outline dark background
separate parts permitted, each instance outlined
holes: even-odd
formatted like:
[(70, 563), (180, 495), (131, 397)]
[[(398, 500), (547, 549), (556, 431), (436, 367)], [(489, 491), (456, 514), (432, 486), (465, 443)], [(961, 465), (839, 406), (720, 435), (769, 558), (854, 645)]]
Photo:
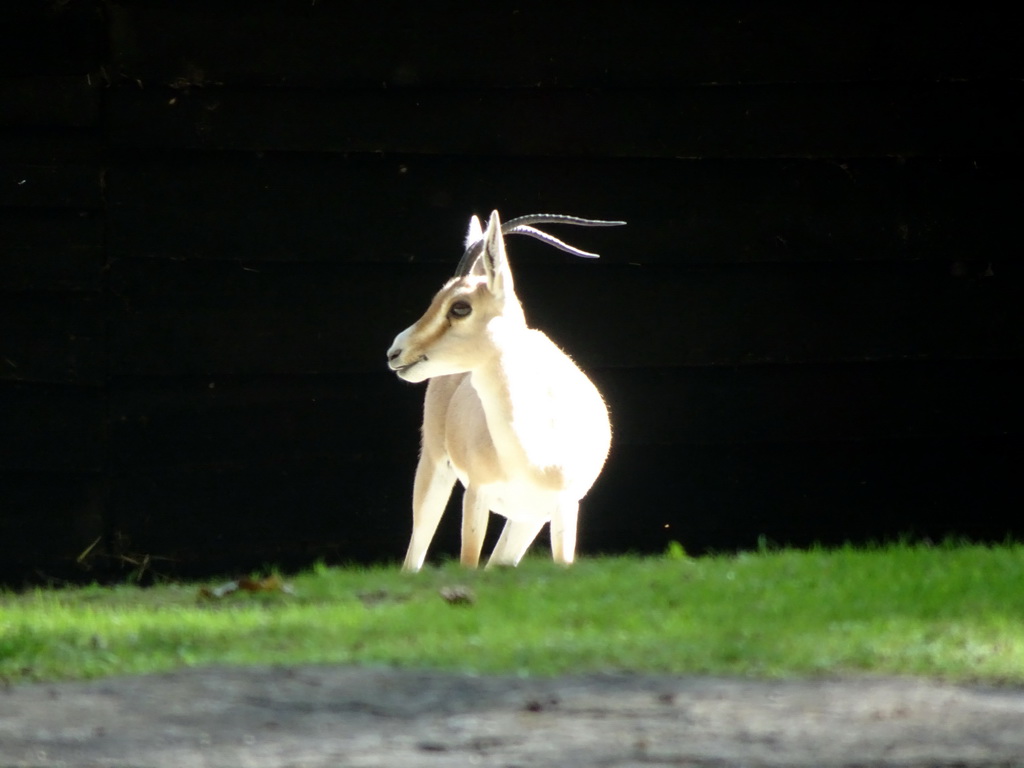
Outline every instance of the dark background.
[[(629, 220), (618, 230), (559, 230), (571, 243), (603, 253), (599, 262), (577, 260), (528, 240), (512, 240), (511, 255), (528, 318), (571, 352), (604, 391), (613, 413), (616, 444), (603, 476), (583, 504), (580, 552), (662, 551), (672, 539), (694, 552), (754, 547), (761, 541), (798, 545), (956, 536), (995, 541), (1021, 535), (1024, 353), (1020, 232), (1024, 77), (1018, 21), (971, 4), (632, 3), (599, 1), (571, 11), (556, 4), (434, 4), (188, 0), (158, 2), (71, 0), (12, 4), (0, 29), (0, 581), (191, 574), (327, 561), (396, 561), (405, 553), (422, 392), (387, 373), (383, 356), (394, 335), (417, 317), (458, 260), (469, 214), (552, 212)], [(434, 554), (457, 552), (457, 515), (448, 515)]]

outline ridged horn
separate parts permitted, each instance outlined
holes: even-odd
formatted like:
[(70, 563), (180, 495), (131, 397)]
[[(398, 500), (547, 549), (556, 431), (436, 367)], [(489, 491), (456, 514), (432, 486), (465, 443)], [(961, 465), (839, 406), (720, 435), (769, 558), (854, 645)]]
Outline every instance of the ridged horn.
[[(503, 235), (527, 235), (568, 253), (585, 258), (599, 258), (599, 254), (589, 252), (576, 248), (549, 234), (534, 227), (535, 224), (565, 224), (586, 227), (608, 227), (625, 225), (626, 221), (613, 221), (589, 219), (566, 215), (554, 214), (531, 214), (512, 219), (502, 224), (501, 230)], [(469, 273), (483, 249), (483, 240), (468, 245), (459, 263), (454, 276), (461, 277)]]

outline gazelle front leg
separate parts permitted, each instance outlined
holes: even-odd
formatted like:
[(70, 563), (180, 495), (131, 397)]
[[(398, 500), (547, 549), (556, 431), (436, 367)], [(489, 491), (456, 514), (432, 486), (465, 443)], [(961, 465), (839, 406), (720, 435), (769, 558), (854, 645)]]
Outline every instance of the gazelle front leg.
[(402, 570), (416, 572), (421, 569), (428, 549), (447, 504), (456, 476), (447, 459), (433, 460), (424, 453), (420, 458), (415, 475), (413, 494), (413, 530)]
[(510, 519), (506, 524), (493, 550), (486, 567), (499, 566), (516, 566), (528, 549), (545, 523), (544, 519), (537, 521), (514, 521)]
[(487, 530), (489, 511), (474, 486), (470, 486), (465, 489), (463, 497), (463, 506), (461, 552), (460, 561), (463, 566), (473, 568), (478, 566), (483, 543)]

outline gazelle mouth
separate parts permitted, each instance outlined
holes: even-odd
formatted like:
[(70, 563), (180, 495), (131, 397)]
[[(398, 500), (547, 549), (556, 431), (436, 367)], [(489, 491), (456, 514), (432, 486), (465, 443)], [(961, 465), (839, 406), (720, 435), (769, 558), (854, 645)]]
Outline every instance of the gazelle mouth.
[(427, 356), (424, 355), (410, 363), (402, 365), (397, 365), (391, 364), (389, 367), (398, 374), (400, 374), (410, 369), (419, 363), (428, 360)]

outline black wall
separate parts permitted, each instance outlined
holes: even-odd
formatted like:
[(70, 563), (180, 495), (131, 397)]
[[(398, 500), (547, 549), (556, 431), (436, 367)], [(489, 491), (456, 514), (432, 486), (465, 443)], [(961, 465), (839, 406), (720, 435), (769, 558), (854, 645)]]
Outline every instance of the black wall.
[[(752, 547), (760, 537), (789, 544), (960, 535), (986, 540), (1020, 535), (1024, 326), (1020, 232), (1024, 74), (1017, 21), (973, 6), (759, 3), (591, 4), (584, 13), (552, 6), (475, 4), (455, 14), (417, 3), (72, 0), (16, 4), (0, 32), (0, 579), (98, 578), (135, 571), (193, 574), (278, 563), (395, 560), (404, 554), (422, 389), (394, 380), (382, 363), (392, 336), (416, 318), (457, 261), (469, 214), (554, 212), (629, 220), (626, 229), (566, 231), (571, 242), (603, 254), (599, 263), (572, 259), (530, 241), (512, 241), (512, 260), (528, 315), (591, 372), (611, 403), (617, 439), (605, 473), (583, 506), (581, 552), (663, 549), (674, 538), (692, 551)], [(455, 553), (458, 521), (451, 514), (435, 549)]]

